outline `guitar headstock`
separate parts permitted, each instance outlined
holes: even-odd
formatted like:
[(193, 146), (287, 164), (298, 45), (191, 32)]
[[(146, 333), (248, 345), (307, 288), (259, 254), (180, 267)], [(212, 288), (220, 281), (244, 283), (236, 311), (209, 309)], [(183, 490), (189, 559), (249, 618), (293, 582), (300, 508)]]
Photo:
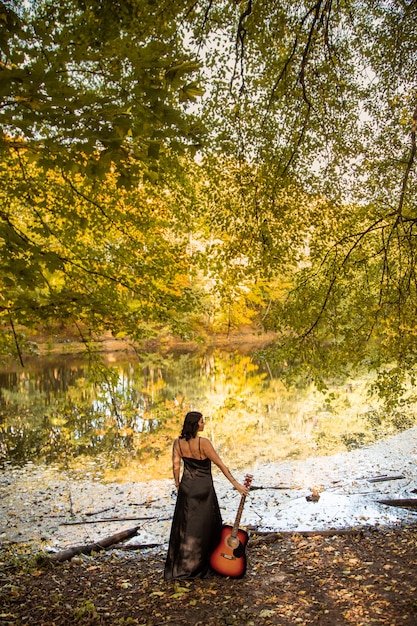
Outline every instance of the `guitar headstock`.
[(244, 482), (244, 486), (249, 489), (251, 485), (253, 479), (253, 475), (249, 474), (248, 473), (245, 477)]

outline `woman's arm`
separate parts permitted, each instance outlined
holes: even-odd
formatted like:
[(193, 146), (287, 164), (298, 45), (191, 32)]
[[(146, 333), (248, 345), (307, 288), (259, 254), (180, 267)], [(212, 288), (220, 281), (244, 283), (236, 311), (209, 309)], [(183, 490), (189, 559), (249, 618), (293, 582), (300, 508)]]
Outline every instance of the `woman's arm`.
[(230, 471), (223, 462), (208, 439), (204, 437), (201, 437), (201, 448), (204, 453), (223, 473), (226, 477), (239, 492), (242, 495), (248, 496), (249, 489), (235, 480)]
[(175, 439), (173, 446), (172, 453), (172, 463), (173, 475), (176, 489), (178, 490), (179, 487), (180, 477), (181, 457), (179, 447), (178, 439)]

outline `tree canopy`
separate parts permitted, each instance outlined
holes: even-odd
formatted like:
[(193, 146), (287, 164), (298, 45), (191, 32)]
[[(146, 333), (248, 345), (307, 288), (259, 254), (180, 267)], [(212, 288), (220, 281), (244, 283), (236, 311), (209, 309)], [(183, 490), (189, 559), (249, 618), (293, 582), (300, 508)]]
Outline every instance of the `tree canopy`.
[(28, 0), (24, 2), (0, 1), (0, 100), (2, 179), (0, 195), (1, 299), (2, 338), (11, 350), (16, 341), (16, 327), (58, 321), (100, 332), (105, 328), (137, 338), (164, 329), (184, 335), (217, 325), (238, 325), (249, 321), (279, 332), (282, 338), (274, 348), (274, 356), (292, 360), (314, 378), (354, 365), (390, 366), (392, 373), (413, 373), (416, 357), (416, 256), (417, 0), (243, 0), (127, 0)]

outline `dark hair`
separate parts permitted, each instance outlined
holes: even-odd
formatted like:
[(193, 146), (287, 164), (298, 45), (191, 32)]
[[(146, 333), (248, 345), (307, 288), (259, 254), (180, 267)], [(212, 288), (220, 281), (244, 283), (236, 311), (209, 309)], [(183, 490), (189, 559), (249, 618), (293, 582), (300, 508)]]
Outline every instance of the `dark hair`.
[(186, 415), (182, 429), (181, 433), (180, 438), (184, 439), (185, 438), (187, 442), (192, 438), (196, 437), (198, 429), (198, 423), (202, 417), (202, 413), (195, 411), (189, 411)]

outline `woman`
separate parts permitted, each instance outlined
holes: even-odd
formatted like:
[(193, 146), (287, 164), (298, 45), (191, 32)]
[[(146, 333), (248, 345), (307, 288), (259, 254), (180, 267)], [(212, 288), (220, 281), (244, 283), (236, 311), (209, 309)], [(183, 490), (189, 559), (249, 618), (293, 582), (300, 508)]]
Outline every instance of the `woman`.
[[(174, 442), (172, 455), (174, 480), (178, 493), (171, 530), (168, 553), (164, 573), (165, 580), (178, 579), (191, 579), (205, 576), (209, 571), (209, 557), (219, 543), (222, 527), (222, 520), (216, 494), (214, 489), (211, 471), (211, 462), (215, 463), (241, 495), (248, 495), (248, 489), (236, 481), (215, 451), (210, 440), (197, 434), (204, 430), (204, 418), (200, 412), (192, 411), (186, 415), (181, 434)], [(180, 482), (181, 459), (184, 465), (183, 475)]]

